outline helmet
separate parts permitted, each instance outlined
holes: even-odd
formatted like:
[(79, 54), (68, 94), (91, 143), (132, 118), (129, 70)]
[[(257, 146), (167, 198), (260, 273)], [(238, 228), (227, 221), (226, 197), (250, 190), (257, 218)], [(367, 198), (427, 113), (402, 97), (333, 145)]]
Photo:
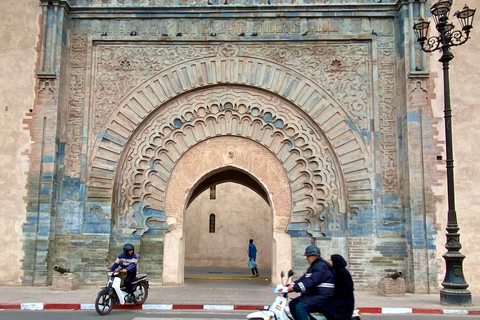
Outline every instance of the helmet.
[(305, 250), (305, 252), (304, 256), (317, 255), (315, 256), (320, 257), (320, 250), (317, 246), (313, 245), (309, 245)]
[(134, 246), (130, 243), (126, 243), (123, 247), (123, 251), (125, 255), (128, 255), (128, 251), (133, 250), (134, 250)]

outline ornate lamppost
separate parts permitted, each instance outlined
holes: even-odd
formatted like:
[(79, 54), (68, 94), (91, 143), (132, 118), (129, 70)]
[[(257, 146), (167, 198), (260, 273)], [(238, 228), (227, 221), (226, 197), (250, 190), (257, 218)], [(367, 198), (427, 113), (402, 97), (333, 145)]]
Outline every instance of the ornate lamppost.
[(446, 164), (447, 174), (448, 208), (446, 243), (447, 252), (443, 255), (446, 265), (446, 274), (442, 284), (443, 288), (440, 292), (440, 300), (442, 304), (461, 305), (471, 305), (471, 293), (467, 290), (468, 286), (463, 275), (463, 261), (465, 256), (459, 252), (461, 248), (459, 230), (455, 208), (453, 157), (450, 93), (449, 72), (449, 62), (455, 57), (450, 50), (451, 47), (462, 45), (468, 40), (474, 16), (476, 9), (471, 9), (466, 6), (460, 11), (454, 13), (462, 26), (462, 30), (454, 30), (454, 25), (448, 22), (448, 17), (453, 0), (440, 0), (430, 8), (439, 35), (427, 38), (429, 22), (421, 18), (413, 27), (422, 50), (426, 52), (441, 51), (442, 55), (439, 60), (443, 65), (444, 91), (444, 115), (446, 142)]

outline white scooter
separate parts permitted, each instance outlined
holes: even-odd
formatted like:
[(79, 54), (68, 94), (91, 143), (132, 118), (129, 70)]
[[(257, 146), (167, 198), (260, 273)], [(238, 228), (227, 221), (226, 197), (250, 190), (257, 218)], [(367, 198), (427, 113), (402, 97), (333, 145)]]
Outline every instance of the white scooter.
[[(273, 292), (278, 295), (272, 304), (268, 309), (254, 312), (247, 315), (247, 319), (256, 320), (291, 320), (294, 318), (287, 314), (288, 302), (288, 288), (287, 283), (283, 284), (284, 272), (281, 272), (282, 283), (274, 287)], [(327, 320), (323, 314), (315, 312), (309, 314), (310, 318), (314, 320)], [(352, 320), (360, 320), (360, 311), (357, 309), (355, 309), (352, 315)], [(293, 271), (289, 269), (288, 274), (287, 282), (293, 275)]]
[(119, 266), (116, 270), (107, 273), (110, 277), (105, 288), (100, 291), (95, 301), (95, 308), (98, 314), (103, 315), (108, 315), (112, 310), (114, 305), (123, 305), (129, 302), (139, 305), (143, 304), (146, 300), (148, 296), (148, 292), (149, 284), (147, 280), (147, 274), (138, 274), (132, 283), (132, 287), (134, 292), (134, 297), (131, 297), (131, 301), (127, 301), (129, 294), (122, 289), (123, 281), (126, 277), (126, 273), (121, 273), (122, 267)]

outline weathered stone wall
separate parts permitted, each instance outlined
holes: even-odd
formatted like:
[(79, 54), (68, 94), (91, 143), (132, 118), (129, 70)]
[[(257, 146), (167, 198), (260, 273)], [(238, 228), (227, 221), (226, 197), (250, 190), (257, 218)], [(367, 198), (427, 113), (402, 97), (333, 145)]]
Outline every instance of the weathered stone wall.
[[(171, 167), (192, 144), (225, 134), (251, 137), (272, 150), (287, 171), (295, 172), (293, 157), (302, 158), (309, 177), (292, 174), (292, 219), (287, 231), (291, 239), (294, 270), (303, 270), (306, 264), (301, 254), (313, 235), (324, 256), (338, 251), (347, 257), (359, 288), (374, 288), (386, 268), (403, 269), (409, 292), (435, 292), (443, 279), (446, 209), (446, 179), (444, 163), (436, 158), (444, 153), (442, 73), (437, 53), (427, 54), (427, 67), (418, 73), (410, 58), (411, 29), (407, 4), (397, 11), (396, 1), (384, 2), (371, 17), (363, 7), (360, 15), (345, 14), (335, 8), (341, 1), (329, 1), (318, 14), (308, 10), (308, 4), (274, 8), (281, 13), (296, 11), (299, 16), (287, 18), (271, 18), (266, 1), (228, 4), (240, 6), (254, 5), (255, 16), (225, 6), (208, 8), (218, 13), (207, 19), (196, 18), (203, 9), (189, 1), (115, 0), (55, 1), (42, 9), (36, 0), (11, 2), (2, 13), (1, 72), (21, 75), (15, 79), (0, 80), (2, 125), (6, 155), (1, 162), (3, 190), (1, 212), (8, 253), (14, 258), (0, 275), (9, 283), (19, 283), (20, 263), (23, 249), (23, 283), (49, 284), (52, 264), (57, 262), (79, 272), (82, 279), (92, 280), (119, 251), (125, 240), (135, 244), (146, 272), (161, 277), (162, 271), (152, 267), (162, 264), (169, 228), (162, 202)], [(471, 41), (453, 51), (456, 57), (451, 64), (451, 76), (457, 208), (466, 278), (473, 293), (479, 294), (479, 187), (479, 59), (468, 59), (479, 52), (479, 15), (476, 16)], [(275, 137), (283, 137), (282, 144), (271, 143), (267, 135), (257, 135), (271, 127)], [(43, 55), (36, 35), (42, 32), (42, 17), (46, 18)], [(196, 92), (204, 95), (195, 104), (181, 100)], [(353, 8), (377, 1), (349, 1)], [(147, 6), (155, 17), (144, 19), (142, 13)], [(96, 8), (97, 19), (85, 18), (91, 8)], [(128, 17), (115, 10), (116, 5), (132, 12)], [(153, 169), (145, 170), (143, 159), (152, 160)], [(413, 2), (415, 20), (418, 15), (418, 2)], [(105, 15), (101, 11), (109, 5), (114, 10)], [(228, 121), (242, 118), (237, 128)], [(464, 3), (457, 3), (451, 11), (459, 10)], [(22, 250), (21, 222), (25, 237)], [(478, 5), (474, 0), (467, 1), (472, 8)], [(416, 63), (422, 60), (416, 47)], [(22, 118), (30, 130), (22, 130)], [(226, 102), (215, 106), (215, 98)], [(27, 209), (22, 199), (26, 192)], [(73, 5), (67, 13), (63, 6)], [(155, 6), (166, 6), (156, 12)]]
[[(2, 284), (19, 284), (22, 276), (21, 263), (25, 253), (22, 249), (23, 231), (31, 228), (27, 225), (21, 226), (25, 222), (26, 210), (24, 201), (28, 162), (39, 159), (28, 159), (26, 154), (30, 148), (30, 137), (28, 131), (24, 130), (23, 120), (33, 107), (35, 99), (35, 80), (36, 63), (38, 58), (36, 49), (38, 44), (41, 11), (38, 1), (24, 0), (7, 0), (2, 2), (2, 9), (0, 13), (0, 71), (0, 132), (0, 149), (2, 153), (0, 160), (0, 218), (2, 222), (0, 226), (0, 244), (6, 258), (0, 260), (0, 277)], [(36, 230), (30, 229), (30, 233)]]
[[(190, 19), (188, 25), (173, 18), (150, 19), (80, 20), (65, 21), (63, 26), (68, 34), (68, 71), (61, 72), (71, 86), (59, 87), (67, 107), (67, 117), (60, 118), (66, 134), (60, 133), (58, 173), (63, 179), (57, 190), (52, 186), (51, 193), (59, 192), (58, 207), (43, 210), (45, 214), (55, 212), (55, 259), (67, 260), (81, 269), (100, 263), (98, 258), (88, 254), (88, 249), (103, 248), (102, 242), (91, 242), (89, 234), (105, 238), (111, 233), (110, 256), (127, 240), (142, 248), (142, 233), (152, 237), (173, 228), (164, 207), (165, 190), (169, 190), (169, 176), (177, 161), (196, 143), (221, 135), (236, 135), (257, 141), (273, 152), (289, 176), (293, 208), (283, 207), (275, 210), (293, 211), (288, 230), (295, 252), (301, 251), (313, 236), (325, 252), (343, 252), (353, 264), (361, 265), (363, 257), (349, 254), (347, 237), (381, 237), (387, 244), (405, 236), (404, 214), (398, 194), (401, 186), (398, 171), (395, 70), (395, 30), (392, 16), (386, 13), (389, 19), (372, 19), (367, 16), (349, 20), (317, 16), (279, 20), (267, 16), (252, 19), (241, 16), (227, 19)], [(403, 265), (404, 257), (396, 256), (373, 264), (367, 274), (379, 276), (392, 260)], [(85, 234), (85, 241), (68, 240), (71, 233)], [(304, 259), (293, 264), (295, 269), (304, 269)], [(49, 16), (55, 16), (56, 8), (48, 7)], [(187, 18), (192, 13), (190, 7), (183, 13)], [(63, 249), (78, 246), (76, 253)], [(182, 244), (176, 254), (183, 255)], [(271, 41), (272, 34), (281, 40)], [(84, 278), (93, 276), (83, 271)], [(164, 242), (160, 234), (158, 246)], [(375, 259), (373, 253), (365, 259)], [(218, 40), (236, 40), (227, 43)]]
[[(456, 209), (462, 248), (460, 252), (466, 256), (464, 263), (464, 273), (466, 282), (470, 285), (469, 290), (474, 294), (480, 294), (480, 269), (478, 265), (480, 258), (480, 217), (478, 213), (480, 209), (479, 185), (480, 177), (480, 145), (479, 141), (480, 131), (480, 61), (478, 57), (480, 50), (480, 27), (479, 2), (475, 0), (469, 0), (460, 2), (454, 2), (451, 13), (462, 9), (465, 4), (478, 10), (473, 23), (474, 28), (471, 33), (471, 39), (460, 47), (453, 47), (452, 51), (455, 57), (450, 63), (450, 81), (453, 135), (455, 191)], [(446, 241), (447, 197), (445, 161), (439, 161), (434, 158), (425, 159), (425, 163), (431, 163), (441, 176), (440, 185), (436, 185), (433, 189), (433, 196), (435, 200), (436, 218), (434, 222), (439, 226), (435, 241), (437, 249), (436, 260), (441, 269), (438, 275), (438, 282), (442, 283), (445, 273), (445, 263), (442, 255), (446, 252), (445, 245)], [(439, 118), (443, 118), (443, 76), (442, 65), (438, 60), (441, 56), (439, 52), (428, 54), (428, 62), (433, 83), (432, 88), (435, 92), (431, 96), (434, 115)], [(445, 137), (444, 122), (440, 121), (437, 126), (438, 134), (437, 138), (444, 145)], [(460, 23), (452, 16), (450, 21), (458, 27)], [(439, 154), (445, 160), (446, 156), (444, 150)]]

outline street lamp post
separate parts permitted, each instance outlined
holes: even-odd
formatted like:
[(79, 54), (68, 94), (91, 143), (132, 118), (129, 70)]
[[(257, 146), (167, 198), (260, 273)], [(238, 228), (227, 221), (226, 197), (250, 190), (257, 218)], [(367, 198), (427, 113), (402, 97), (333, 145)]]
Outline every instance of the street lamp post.
[(465, 280), (463, 272), (463, 261), (465, 256), (459, 252), (461, 248), (459, 230), (455, 208), (452, 131), (450, 96), (449, 69), (449, 63), (454, 57), (449, 48), (461, 45), (468, 41), (474, 15), (476, 9), (471, 9), (466, 6), (460, 11), (454, 12), (457, 17), (463, 29), (454, 31), (454, 25), (448, 22), (448, 17), (453, 0), (440, 0), (430, 8), (439, 35), (427, 38), (429, 22), (421, 18), (413, 27), (422, 50), (426, 52), (441, 51), (442, 55), (439, 60), (443, 65), (444, 89), (444, 111), (446, 146), (447, 187), (448, 193), (448, 215), (446, 231), (446, 246), (447, 252), (443, 255), (446, 265), (446, 273), (440, 293), (440, 300), (442, 304), (461, 305), (471, 305), (471, 293), (467, 290), (468, 286)]

